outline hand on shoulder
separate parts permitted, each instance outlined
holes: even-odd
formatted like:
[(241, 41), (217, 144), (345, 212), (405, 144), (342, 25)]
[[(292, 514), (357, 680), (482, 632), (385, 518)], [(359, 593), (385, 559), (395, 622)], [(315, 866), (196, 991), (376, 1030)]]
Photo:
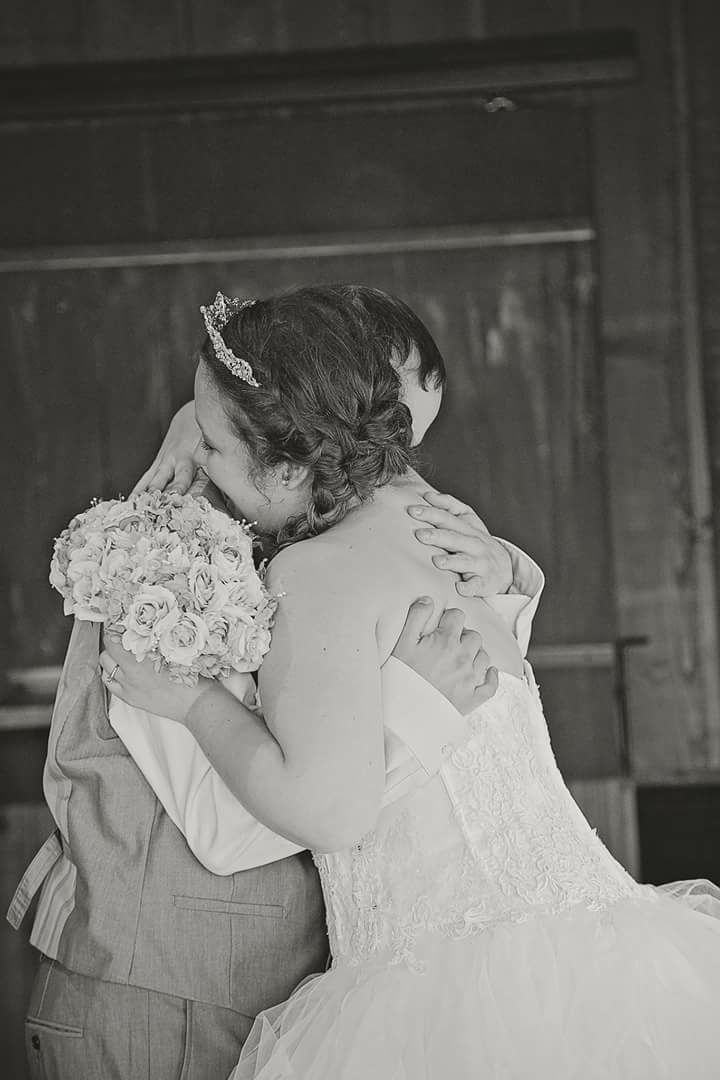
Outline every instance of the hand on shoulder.
[(421, 543), (444, 549), (444, 554), (433, 556), (433, 562), (438, 568), (458, 574), (460, 578), (456, 585), (457, 593), (467, 597), (485, 597), (506, 593), (513, 584), (513, 569), (511, 555), (500, 541), (491, 536), (485, 524), (471, 507), (450, 495), (429, 490), (423, 493), (424, 502), (411, 505), (407, 508), (410, 515), (422, 525), (414, 534)]

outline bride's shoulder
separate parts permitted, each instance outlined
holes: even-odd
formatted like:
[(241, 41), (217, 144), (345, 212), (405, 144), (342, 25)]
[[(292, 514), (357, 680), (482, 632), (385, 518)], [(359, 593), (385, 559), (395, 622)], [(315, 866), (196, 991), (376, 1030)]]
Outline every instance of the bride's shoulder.
[(366, 575), (361, 572), (360, 565), (364, 558), (360, 558), (347, 534), (338, 535), (337, 527), (317, 536), (294, 543), (281, 550), (269, 564), (265, 581), (271, 592), (310, 596), (314, 593), (332, 594), (340, 591), (348, 596), (367, 587)]
[(322, 580), (326, 593), (334, 585), (346, 595), (371, 602), (374, 593), (381, 595), (391, 586), (400, 565), (405, 561), (404, 549), (409, 541), (400, 539), (405, 532), (414, 541), (412, 530), (416, 525), (406, 512), (406, 507), (418, 498), (410, 491), (393, 489), (388, 485), (370, 501), (354, 510), (338, 524), (318, 535), (287, 546), (274, 557), (268, 567), (268, 584), (273, 591), (285, 590), (289, 587), (305, 590), (313, 588), (315, 582)]

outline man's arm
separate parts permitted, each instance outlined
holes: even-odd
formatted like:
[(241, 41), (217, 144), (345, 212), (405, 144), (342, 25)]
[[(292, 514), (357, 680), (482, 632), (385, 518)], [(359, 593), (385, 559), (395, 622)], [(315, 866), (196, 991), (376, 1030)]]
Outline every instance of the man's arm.
[(472, 508), (450, 495), (429, 490), (424, 495), (425, 503), (408, 506), (408, 513), (421, 524), (415, 535), (421, 543), (444, 549), (444, 554), (432, 557), (438, 567), (457, 574), (456, 590), (462, 595), (481, 597), (501, 616), (517, 638), (522, 652), (526, 656), (533, 621), (545, 583), (543, 571), (525, 552), (507, 541), (491, 536), (486, 526)]
[[(473, 509), (452, 496), (428, 490), (423, 504), (409, 507), (408, 511), (423, 526), (415, 533), (420, 541), (445, 549), (445, 556), (434, 556), (435, 565), (459, 575), (456, 586), (459, 595), (483, 597), (505, 618), (525, 653), (532, 623), (544, 582), (541, 570), (530, 558), (513, 545), (492, 536)], [(190, 401), (181, 407), (173, 418), (160, 448), (151, 466), (138, 481), (132, 492), (167, 489), (183, 493), (189, 490), (206, 495), (218, 507), (222, 507), (220, 494), (202, 487), (208, 481), (201, 472), (198, 478), (193, 453), (200, 436), (194, 413), (194, 402)], [(520, 598), (511, 602), (498, 598), (511, 595)]]
[(498, 613), (512, 630), (519, 644), (523, 656), (526, 658), (532, 631), (532, 625), (545, 584), (545, 577), (539, 565), (529, 556), (519, 548), (505, 540), (498, 540), (510, 554), (513, 571), (513, 583), (507, 593), (486, 597), (486, 603)]
[(173, 417), (156, 456), (149, 468), (139, 479), (132, 490), (132, 495), (147, 490), (171, 490), (185, 495), (193, 482), (198, 468), (194, 459), (194, 451), (201, 437), (201, 432), (195, 420), (194, 401), (191, 400), (180, 408)]

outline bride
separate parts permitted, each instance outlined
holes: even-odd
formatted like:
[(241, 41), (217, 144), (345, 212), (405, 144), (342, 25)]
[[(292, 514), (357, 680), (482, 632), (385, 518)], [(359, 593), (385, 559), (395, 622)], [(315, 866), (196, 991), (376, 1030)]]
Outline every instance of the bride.
[[(281, 597), (271, 647), (258, 675), (264, 718), (246, 708), (218, 684), (181, 687), (108, 640), (101, 661), (113, 695), (185, 725), (240, 802), (271, 829), (313, 850), (323, 885), (333, 959), (331, 970), (304, 982), (286, 1003), (259, 1015), (233, 1076), (234, 1080), (359, 1080), (601, 1078), (717, 1077), (720, 1073), (715, 1016), (720, 995), (720, 921), (709, 915), (715, 900), (691, 884), (665, 891), (636, 883), (606, 850), (573, 801), (555, 765), (533, 675), (508, 627), (482, 598), (458, 597), (452, 579), (433, 563), (433, 549), (417, 545), (407, 510), (428, 486), (411, 470), (411, 424), (387, 360), (387, 341), (370, 327), (351, 287), (317, 286), (242, 305), (210, 322), (196, 377), (195, 407), (204, 442), (202, 467), (233, 509), (276, 541), (267, 584)], [(458, 604), (500, 673), (498, 693), (470, 716), (438, 721), (435, 691), (409, 669), (403, 669), (404, 707), (382, 706), (379, 682), (409, 607), (422, 592), (440, 609)], [(386, 727), (403, 739), (418, 765), (388, 793), (383, 748)]]

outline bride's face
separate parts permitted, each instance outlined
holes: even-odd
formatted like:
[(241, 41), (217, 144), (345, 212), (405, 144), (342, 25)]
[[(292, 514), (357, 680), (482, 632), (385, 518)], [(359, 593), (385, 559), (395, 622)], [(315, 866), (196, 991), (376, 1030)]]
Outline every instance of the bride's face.
[(219, 394), (202, 361), (198, 366), (195, 381), (195, 416), (203, 437), (195, 450), (195, 460), (231, 503), (237, 518), (256, 523), (258, 532), (267, 535), (276, 535), (288, 520), (305, 512), (310, 492), (310, 484), (306, 476), (283, 465), (259, 471), (244, 441), (236, 436), (224, 411)]

